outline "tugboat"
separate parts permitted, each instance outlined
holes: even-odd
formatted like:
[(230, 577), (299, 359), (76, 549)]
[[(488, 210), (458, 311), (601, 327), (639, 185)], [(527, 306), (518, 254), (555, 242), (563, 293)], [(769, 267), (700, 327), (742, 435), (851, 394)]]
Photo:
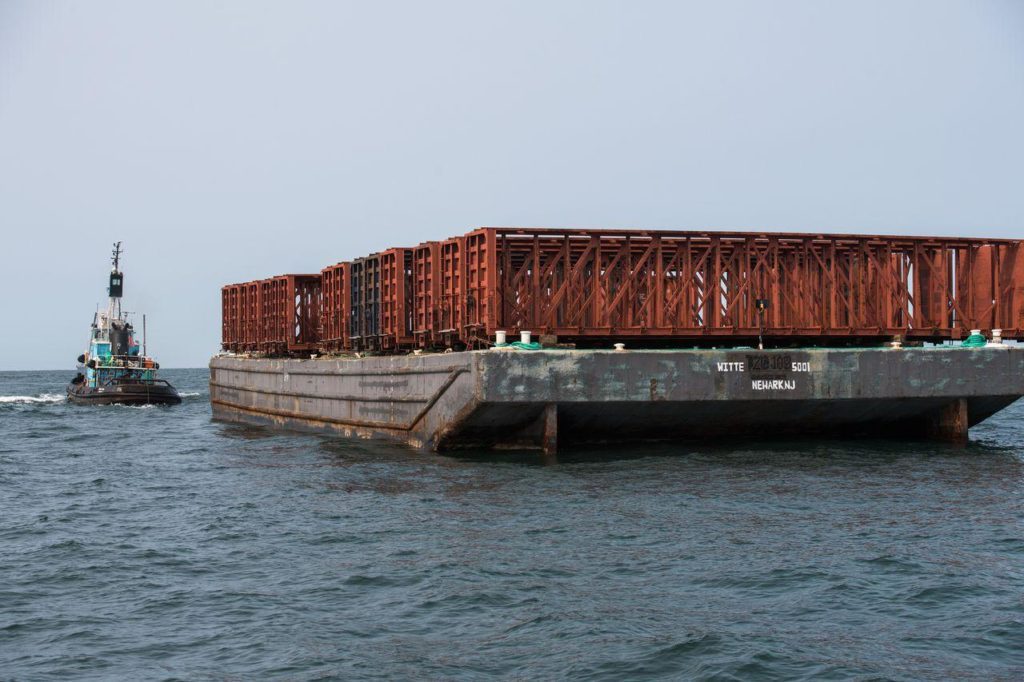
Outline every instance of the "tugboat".
[(114, 245), (108, 291), (109, 301), (107, 311), (99, 311), (94, 315), (88, 350), (78, 357), (79, 372), (67, 387), (68, 401), (77, 404), (172, 405), (181, 403), (180, 395), (169, 382), (155, 377), (160, 365), (146, 355), (145, 332), (145, 317), (143, 323), (142, 353), (133, 328), (121, 307), (124, 276), (118, 266), (122, 252), (120, 241)]

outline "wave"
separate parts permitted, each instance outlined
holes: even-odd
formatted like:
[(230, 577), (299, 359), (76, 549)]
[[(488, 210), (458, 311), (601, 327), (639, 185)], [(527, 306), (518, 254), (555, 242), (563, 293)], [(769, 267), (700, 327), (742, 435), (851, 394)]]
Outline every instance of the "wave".
[(183, 398), (190, 397), (197, 397), (201, 395), (201, 392), (179, 392), (179, 396)]
[(45, 393), (37, 396), (0, 396), (0, 404), (33, 404), (58, 403), (65, 402), (66, 396), (62, 394), (53, 394)]

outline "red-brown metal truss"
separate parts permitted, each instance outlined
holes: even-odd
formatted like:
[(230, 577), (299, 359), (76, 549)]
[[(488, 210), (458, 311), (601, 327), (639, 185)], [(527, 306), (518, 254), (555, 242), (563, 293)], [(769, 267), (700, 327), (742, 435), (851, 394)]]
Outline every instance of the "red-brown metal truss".
[(258, 351), (273, 354), (304, 352), (318, 349), (320, 340), (320, 320), (323, 304), (321, 294), (321, 276), (317, 275), (284, 275), (262, 280), (225, 286), (222, 290), (222, 348), (235, 352)]
[(222, 288), (222, 344), (225, 349), (235, 351), (252, 351), (258, 349), (262, 320), (262, 313), (260, 303), (260, 280), (238, 284), (228, 285)]
[(321, 314), (320, 348), (327, 352), (339, 352), (349, 349), (349, 326), (351, 289), (349, 268), (350, 264), (346, 262), (341, 262), (321, 270), (321, 280), (323, 307)]
[(381, 306), (381, 283), (380, 254), (372, 254), (365, 257), (352, 260), (350, 268), (349, 346), (354, 350), (362, 351), (369, 350), (380, 350)]
[(433, 344), (436, 331), (440, 329), (440, 320), (439, 309), (441, 301), (441, 277), (440, 273), (441, 247), (440, 242), (433, 241), (423, 243), (413, 249), (413, 333), (415, 344), (421, 347), (427, 347)]
[(381, 303), (380, 340), (379, 345), (381, 350), (390, 351), (410, 347), (414, 341), (413, 330), (414, 326), (413, 261), (413, 248), (394, 248), (380, 253), (380, 291)]
[(1024, 337), (1024, 252), (1019, 241), (845, 235), (600, 231), (483, 228), (467, 235), (466, 242), (478, 241), (486, 253), (476, 256), (486, 286), (467, 289), (467, 308), (475, 304), (480, 314), (469, 321), (467, 334), (479, 329), (489, 336), (497, 329), (554, 334), (566, 339), (636, 337), (697, 341), (711, 337), (768, 337), (853, 338), (894, 337), (937, 341), (965, 337), (970, 329), (1002, 328), (1005, 339)]
[(465, 277), (463, 255), (465, 248), (465, 237), (455, 237), (441, 241), (438, 278), (440, 287), (439, 305), (435, 314), (435, 326), (433, 330), (433, 339), (445, 345), (450, 345), (462, 339), (466, 334), (464, 316), (466, 293), (464, 287)]
[(897, 337), (913, 340), (940, 341), (965, 337), (971, 329), (1001, 329), (1005, 339), (1024, 339), (1024, 249), (1021, 241), (864, 235), (482, 228), (459, 237), (384, 252), (326, 268), (320, 275), (279, 277), (222, 288), (222, 342), (228, 350), (259, 350), (270, 353), (312, 350), (393, 350), (440, 345), (485, 346), (499, 328), (514, 333), (524, 329), (581, 343), (628, 339), (635, 343), (742, 344), (760, 336), (775, 343), (868, 342)]
[(242, 334), (239, 323), (238, 300), (241, 284), (230, 284), (222, 287), (222, 349), (235, 351), (242, 350), (238, 347), (241, 342)]
[(263, 352), (273, 354), (314, 351), (319, 348), (319, 332), (322, 303), (320, 274), (296, 275), (292, 274), (278, 276), (260, 281), (260, 303), (262, 314), (259, 337), (258, 349)]

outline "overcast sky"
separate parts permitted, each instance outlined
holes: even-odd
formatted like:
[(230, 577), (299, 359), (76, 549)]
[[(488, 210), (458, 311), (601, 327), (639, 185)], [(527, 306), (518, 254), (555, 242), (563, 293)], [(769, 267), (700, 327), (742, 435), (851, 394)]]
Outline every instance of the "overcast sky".
[(219, 286), (286, 272), (305, 272), (384, 248), (443, 238), (483, 225), (830, 231), (1024, 237), (1024, 1), (898, 2), (552, 2), (16, 2), (0, 0), (0, 223), (2, 266), (0, 369), (73, 368), (97, 303), (104, 301), (110, 242), (125, 241), (126, 309), (148, 314), (150, 350), (166, 367), (202, 366), (219, 347)]

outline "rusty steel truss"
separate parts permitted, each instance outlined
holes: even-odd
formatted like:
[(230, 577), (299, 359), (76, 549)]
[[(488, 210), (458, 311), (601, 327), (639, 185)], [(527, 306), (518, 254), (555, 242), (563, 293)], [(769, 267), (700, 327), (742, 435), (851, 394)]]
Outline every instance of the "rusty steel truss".
[(972, 329), (1001, 328), (1006, 339), (1024, 336), (1024, 252), (1019, 241), (846, 235), (602, 231), (485, 228), (466, 235), (467, 328), (491, 335), (495, 329), (528, 330), (570, 338), (658, 337), (689, 342), (715, 336), (841, 338), (901, 337), (933, 341), (962, 338)]
[(304, 275), (291, 274), (222, 287), (222, 348), (236, 352), (259, 352), (275, 355), (316, 351), (320, 345), (320, 321), (322, 305), (320, 274)]
[[(303, 276), (307, 292), (322, 281), (323, 294), (309, 295), (287, 312), (294, 288), (279, 295), (270, 280), (225, 286), (222, 341), (226, 349), (272, 352), (363, 350), (398, 351), (415, 347), (487, 347), (498, 329), (514, 333), (523, 330), (581, 344), (628, 340), (633, 344), (739, 345), (759, 338), (774, 344), (871, 343), (899, 337), (911, 341), (942, 341), (964, 338), (971, 329), (1002, 329), (1004, 339), (1024, 339), (1024, 249), (1020, 240), (1002, 240), (860, 235), (604, 230), (564, 230), (533, 228), (481, 228), (461, 236), (383, 252), (326, 268), (319, 276)], [(279, 332), (295, 327), (283, 342)]]
[(351, 294), (350, 263), (341, 262), (321, 270), (322, 305), (320, 337), (320, 348), (327, 352), (340, 352), (349, 348), (349, 314)]

